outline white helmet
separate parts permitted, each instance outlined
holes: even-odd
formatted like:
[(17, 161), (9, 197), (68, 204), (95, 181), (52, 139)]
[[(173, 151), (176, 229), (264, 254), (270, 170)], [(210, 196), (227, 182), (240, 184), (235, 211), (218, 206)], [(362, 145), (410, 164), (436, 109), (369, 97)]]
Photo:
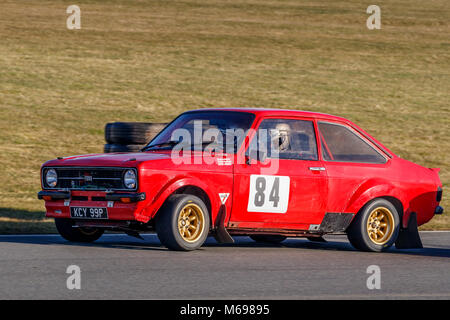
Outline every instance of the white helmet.
[(280, 123), (276, 125), (275, 129), (270, 130), (270, 134), (272, 143), (272, 146), (279, 151), (284, 151), (289, 150), (290, 144), (290, 133), (291, 129), (289, 125), (286, 123)]

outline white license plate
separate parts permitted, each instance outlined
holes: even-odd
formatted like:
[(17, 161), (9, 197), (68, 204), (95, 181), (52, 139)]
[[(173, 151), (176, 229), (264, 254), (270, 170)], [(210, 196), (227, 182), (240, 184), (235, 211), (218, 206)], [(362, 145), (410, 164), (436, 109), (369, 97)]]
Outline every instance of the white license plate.
[(70, 214), (72, 218), (89, 219), (108, 219), (108, 215), (107, 208), (99, 207), (70, 207)]

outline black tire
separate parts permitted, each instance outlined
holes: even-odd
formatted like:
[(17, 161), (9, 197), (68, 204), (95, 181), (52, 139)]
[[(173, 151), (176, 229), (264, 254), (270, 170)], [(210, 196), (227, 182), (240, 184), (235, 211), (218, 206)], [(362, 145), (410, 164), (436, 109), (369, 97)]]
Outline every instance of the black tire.
[(286, 236), (278, 235), (251, 235), (250, 238), (255, 241), (257, 242), (264, 243), (268, 243), (277, 244), (283, 242), (287, 238)]
[(105, 139), (108, 144), (140, 145), (145, 145), (161, 131), (166, 125), (165, 123), (151, 123), (129, 122), (116, 122), (106, 124), (105, 129)]
[(107, 123), (105, 126), (105, 131), (104, 129), (105, 137), (105, 141), (109, 143), (111, 143), (110, 139), (111, 133), (111, 127), (112, 127), (114, 123)]
[[(375, 199), (364, 206), (354, 218), (347, 230), (347, 236), (352, 246), (361, 251), (380, 252), (386, 250), (394, 244), (398, 236), (400, 224), (400, 219), (399, 214), (394, 205), (390, 202), (384, 199)], [(375, 232), (371, 232), (372, 236), (369, 235), (369, 231), (373, 230), (377, 230), (375, 226), (378, 222), (381, 226), (383, 221), (375, 220), (372, 224), (368, 224), (369, 218), (377, 210), (384, 216), (385, 214), (388, 220), (390, 211), (392, 222), (386, 224), (390, 226), (385, 229), (382, 238), (378, 241), (373, 239)]]
[[(205, 241), (208, 235), (210, 226), (210, 219), (207, 207), (201, 199), (193, 195), (177, 194), (169, 197), (158, 214), (156, 222), (156, 230), (158, 237), (163, 245), (172, 250), (185, 251), (189, 251), (197, 249), (201, 247)], [(194, 233), (195, 237), (188, 241), (186, 236), (181, 234), (181, 231), (179, 230), (180, 216), (183, 210), (188, 207), (191, 207), (196, 210), (199, 208), (202, 216), (203, 222), (199, 221), (198, 227)], [(184, 228), (189, 229), (186, 225)]]
[(105, 144), (104, 147), (104, 153), (124, 152), (138, 152), (146, 145), (131, 145), (111, 144)]
[(61, 236), (65, 239), (69, 241), (76, 242), (92, 242), (100, 238), (103, 234), (105, 230), (98, 228), (85, 228), (73, 227), (74, 221), (70, 219), (62, 218), (55, 218), (55, 224), (58, 231)]

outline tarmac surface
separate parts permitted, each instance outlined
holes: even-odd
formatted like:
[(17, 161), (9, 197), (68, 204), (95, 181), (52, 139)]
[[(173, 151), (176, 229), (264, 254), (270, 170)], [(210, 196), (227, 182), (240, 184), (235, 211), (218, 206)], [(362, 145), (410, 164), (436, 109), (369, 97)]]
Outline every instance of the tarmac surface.
[[(328, 243), (314, 243), (304, 239), (291, 238), (279, 245), (259, 244), (247, 237), (235, 237), (235, 244), (219, 244), (210, 237), (201, 249), (190, 252), (175, 252), (162, 247), (156, 235), (144, 233), (142, 241), (122, 234), (106, 234), (93, 244), (70, 243), (57, 235), (0, 235), (0, 299), (209, 299), (432, 299), (450, 299), (450, 232), (420, 232), (424, 249), (397, 250), (393, 248), (383, 253), (369, 253), (356, 251), (348, 242), (346, 236), (326, 236)], [(80, 268), (79, 282), (74, 281), (74, 269), (68, 269), (72, 264)], [(68, 289), (68, 281), (70, 288), (79, 283), (80, 289)], [(373, 288), (378, 283), (379, 289)]]

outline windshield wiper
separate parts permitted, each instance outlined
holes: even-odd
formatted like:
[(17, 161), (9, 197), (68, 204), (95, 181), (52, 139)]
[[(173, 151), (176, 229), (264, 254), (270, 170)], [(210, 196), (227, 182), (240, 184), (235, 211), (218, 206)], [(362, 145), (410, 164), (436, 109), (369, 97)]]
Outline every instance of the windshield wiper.
[[(153, 148), (160, 148), (164, 146), (167, 147), (172, 148), (176, 145), (184, 142), (176, 141), (166, 141), (168, 142), (159, 143), (144, 147), (141, 151), (142, 152), (149, 150)], [(214, 146), (218, 146), (229, 145), (226, 143), (216, 143), (213, 141), (210, 141), (206, 142), (201, 142), (196, 144), (196, 143), (191, 144), (191, 148), (200, 147), (203, 151), (203, 148), (210, 145)], [(235, 142), (231, 144), (234, 144), (234, 148), (236, 148), (236, 142)]]
[(177, 141), (168, 141), (166, 142), (160, 143), (147, 146), (141, 149), (141, 152), (148, 150), (151, 148), (158, 148), (167, 145), (167, 147), (172, 147), (181, 142)]

